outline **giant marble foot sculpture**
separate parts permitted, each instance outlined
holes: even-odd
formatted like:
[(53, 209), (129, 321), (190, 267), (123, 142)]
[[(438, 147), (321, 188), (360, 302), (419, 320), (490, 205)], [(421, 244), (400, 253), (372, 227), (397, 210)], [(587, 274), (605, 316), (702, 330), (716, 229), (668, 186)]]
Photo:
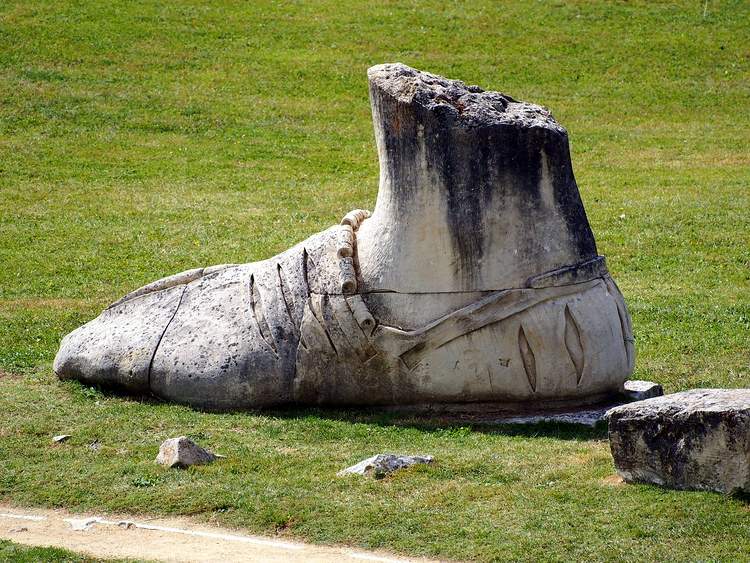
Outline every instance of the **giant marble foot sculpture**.
[(250, 408), (284, 404), (375, 405), (488, 402), (535, 404), (553, 401), (586, 402), (619, 391), (633, 369), (634, 354), (630, 320), (621, 295), (597, 251), (573, 175), (566, 132), (544, 108), (397, 64), (386, 64), (369, 69), (369, 85), (380, 165), (380, 185), (374, 214), (355, 210), (336, 225), (263, 262), (195, 269), (154, 282), (120, 299), (95, 319), (65, 337), (53, 365), (58, 376), (99, 384), (114, 384), (136, 392), (149, 391), (166, 399), (211, 409)]

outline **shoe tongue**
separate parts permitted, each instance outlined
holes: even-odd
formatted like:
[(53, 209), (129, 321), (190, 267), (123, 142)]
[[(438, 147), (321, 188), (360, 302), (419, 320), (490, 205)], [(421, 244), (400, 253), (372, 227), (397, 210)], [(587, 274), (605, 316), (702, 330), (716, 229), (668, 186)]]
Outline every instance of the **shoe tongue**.
[(380, 97), (386, 96), (401, 104), (414, 105), (452, 121), (458, 126), (472, 127), (499, 125), (513, 125), (521, 128), (530, 127), (540, 127), (558, 131), (564, 134), (565, 130), (556, 122), (548, 110), (541, 106), (525, 102), (520, 102), (505, 94), (494, 91), (484, 91), (481, 87), (417, 70), (401, 63), (391, 63), (374, 66), (367, 70), (371, 90)]

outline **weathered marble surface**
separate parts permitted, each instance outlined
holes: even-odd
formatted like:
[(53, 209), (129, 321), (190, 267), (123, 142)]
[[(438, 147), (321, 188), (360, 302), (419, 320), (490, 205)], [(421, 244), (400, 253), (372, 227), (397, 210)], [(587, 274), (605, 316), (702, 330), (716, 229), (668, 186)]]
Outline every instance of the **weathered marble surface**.
[(712, 490), (727, 493), (739, 491), (750, 492), (750, 389), (695, 389), (620, 406), (608, 412), (610, 445), (617, 473), (626, 481), (651, 483), (678, 489)]
[(634, 366), (633, 334), (624, 300), (597, 251), (572, 172), (567, 134), (545, 108), (396, 64), (373, 66), (368, 74), (381, 173), (375, 212), (354, 210), (337, 225), (264, 262), (197, 268), (159, 280), (129, 294), (64, 339), (53, 366), (58, 376), (153, 393), (166, 399), (210, 409), (254, 408), (288, 404), (371, 405), (490, 402), (533, 405), (552, 400), (575, 404), (619, 393)]
[(566, 266), (582, 263), (597, 257), (596, 247), (573, 175), (566, 132), (544, 107), (515, 100), (509, 96), (416, 70), (399, 64), (373, 66), (368, 72), (373, 117), (380, 164), (380, 182), (375, 212), (361, 227), (357, 239), (365, 290), (405, 293), (495, 291), (499, 289), (525, 287), (529, 278)]

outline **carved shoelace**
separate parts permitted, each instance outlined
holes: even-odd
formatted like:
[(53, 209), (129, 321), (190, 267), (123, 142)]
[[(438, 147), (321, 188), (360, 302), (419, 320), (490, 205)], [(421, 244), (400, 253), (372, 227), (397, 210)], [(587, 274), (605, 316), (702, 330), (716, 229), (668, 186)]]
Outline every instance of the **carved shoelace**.
[(342, 294), (354, 294), (357, 288), (356, 275), (354, 265), (354, 254), (356, 246), (356, 232), (362, 222), (371, 216), (370, 210), (356, 209), (346, 214), (341, 221), (341, 228), (339, 231), (337, 245), (337, 255), (339, 259), (339, 276), (340, 286)]

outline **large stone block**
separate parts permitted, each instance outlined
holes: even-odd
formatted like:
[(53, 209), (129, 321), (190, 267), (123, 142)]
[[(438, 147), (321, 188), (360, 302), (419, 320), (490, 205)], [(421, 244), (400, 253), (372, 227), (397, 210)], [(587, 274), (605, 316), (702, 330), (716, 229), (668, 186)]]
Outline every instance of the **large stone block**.
[(651, 483), (678, 489), (710, 490), (727, 493), (750, 490), (750, 389), (696, 389), (619, 406), (608, 412), (610, 444), (616, 470), (625, 481)]

